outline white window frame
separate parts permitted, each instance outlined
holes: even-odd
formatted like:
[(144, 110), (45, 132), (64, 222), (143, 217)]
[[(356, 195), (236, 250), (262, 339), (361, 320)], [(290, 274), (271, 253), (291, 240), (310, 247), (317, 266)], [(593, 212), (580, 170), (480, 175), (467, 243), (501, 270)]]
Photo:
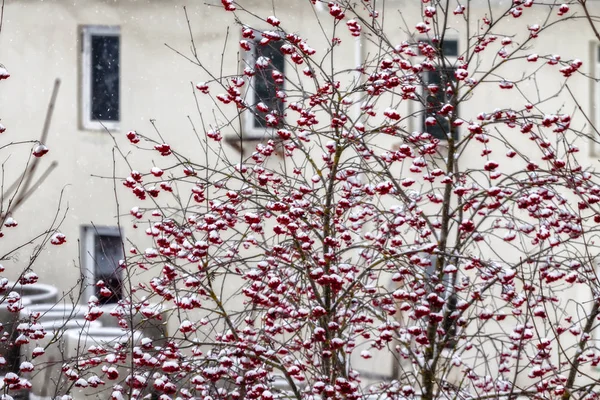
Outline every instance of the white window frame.
[[(92, 75), (91, 71), (92, 65), (92, 61), (91, 40), (92, 36), (116, 36), (120, 38), (120, 26), (94, 25), (87, 25), (81, 27), (81, 48), (82, 52), (81, 89), (81, 124), (83, 129), (92, 130), (104, 130), (105, 128), (114, 131), (119, 130), (120, 126), (121, 113), (120, 111), (121, 99), (119, 95), (119, 121), (109, 121), (95, 120), (90, 117), (91, 107)], [(119, 43), (119, 58), (121, 58), (121, 47)], [(119, 74), (121, 73), (121, 69), (119, 65)]]
[[(245, 94), (246, 100), (246, 104), (249, 104), (248, 109), (244, 113), (242, 138), (262, 140), (261, 139), (273, 137), (276, 128), (256, 128), (254, 125), (255, 118), (253, 106), (256, 102), (256, 93), (254, 89), (256, 74), (248, 80)], [(258, 30), (254, 30), (255, 39), (247, 40), (250, 42), (251, 50), (246, 52), (243, 58), (242, 66), (242, 70), (247, 67), (250, 67), (256, 70), (255, 66), (257, 59), (255, 49), (255, 47), (262, 36), (262, 31)], [(287, 62), (284, 56), (284, 64)], [(285, 83), (283, 89), (285, 92)], [(281, 72), (285, 75), (285, 72)]]
[(84, 278), (84, 297), (81, 299), (82, 303), (87, 303), (90, 297), (96, 295), (96, 284), (95, 275), (96, 277), (95, 264), (96, 257), (95, 250), (95, 240), (96, 236), (110, 236), (123, 238), (124, 236), (122, 231), (118, 227), (108, 226), (101, 226), (86, 225), (82, 226), (80, 235), (82, 248), (81, 251), (81, 272)]
[[(445, 59), (451, 66), (455, 68), (458, 61), (458, 57), (460, 53), (460, 42), (457, 38), (451, 37), (447, 37), (443, 40), (448, 41), (456, 42), (457, 46), (457, 51), (455, 56), (449, 56), (444, 54)], [(426, 116), (422, 117), (419, 112), (417, 125), (419, 131), (424, 132), (426, 131), (426, 127), (424, 123)], [(421, 88), (420, 94), (424, 99), (425, 95), (424, 84)], [(418, 40), (430, 42), (431, 40), (428, 38), (421, 38)], [(447, 139), (440, 140), (440, 144), (443, 144), (447, 142)], [(420, 107), (420, 111), (425, 112), (424, 107)], [(430, 72), (428, 71), (424, 71), (423, 74)], [(426, 58), (422, 58), (423, 61)], [(444, 88), (440, 88), (441, 91)]]
[[(594, 58), (593, 60), (594, 70), (594, 77), (597, 81), (593, 81), (593, 91), (591, 106), (592, 106), (593, 120), (596, 128), (591, 128), (594, 129), (591, 136), (595, 136), (599, 129), (598, 127), (600, 123), (600, 108), (596, 106), (600, 103), (600, 43), (594, 42), (592, 43), (593, 49), (592, 53)], [(598, 145), (594, 142), (596, 141), (592, 139), (590, 149), (591, 149), (590, 154), (592, 156), (596, 156), (598, 151)]]

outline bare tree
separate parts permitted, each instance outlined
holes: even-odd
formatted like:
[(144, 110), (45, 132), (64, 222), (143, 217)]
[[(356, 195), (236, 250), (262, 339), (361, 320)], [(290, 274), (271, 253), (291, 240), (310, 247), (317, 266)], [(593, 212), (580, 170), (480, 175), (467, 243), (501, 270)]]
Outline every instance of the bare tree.
[[(314, 18), (299, 32), (287, 27), (294, 16), (284, 3), (252, 9), (247, 2), (222, 0), (221, 5), (232, 16), (219, 66), (206, 62), (192, 34), (195, 21), (188, 20), (191, 52), (172, 48), (207, 78), (192, 88), (199, 113), (190, 118), (189, 148), (176, 150), (154, 120), (151, 134), (128, 132), (131, 147), (115, 136), (117, 161), (131, 170), (130, 176), (113, 177), (133, 194), (125, 199), (115, 187), (119, 210), (133, 199), (139, 203), (130, 210), (135, 226), (144, 226), (151, 244), (133, 242), (123, 263), (125, 296), (112, 313), (132, 339), (115, 347), (83, 351), (63, 368), (72, 395), (108, 390), (113, 398), (141, 398), (154, 392), (159, 398), (270, 399), (274, 398), (511, 399), (597, 399), (600, 392), (595, 376), (600, 354), (594, 334), (600, 312), (597, 264), (600, 185), (593, 158), (580, 149), (598, 141), (593, 117), (582, 107), (584, 95), (573, 89), (572, 81), (593, 79), (582, 61), (545, 53), (544, 43), (594, 19), (584, 1), (567, 4), (529, 0), (502, 2), (427, 0), (421, 2), (309, 0), (293, 6)], [(142, 323), (161, 328), (167, 318), (173, 328), (152, 339), (135, 339)], [(98, 298), (91, 298), (87, 320), (103, 317)], [(134, 155), (152, 153), (143, 166)], [(235, 58), (241, 65), (229, 69), (227, 60)]]

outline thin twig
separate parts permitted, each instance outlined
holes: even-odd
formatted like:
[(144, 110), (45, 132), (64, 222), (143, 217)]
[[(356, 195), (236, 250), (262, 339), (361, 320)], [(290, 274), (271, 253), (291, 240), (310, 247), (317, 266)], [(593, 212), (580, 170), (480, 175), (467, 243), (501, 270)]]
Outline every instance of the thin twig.
[(4, 13), (4, 8), (5, 0), (2, 0), (2, 2), (0, 8), (0, 34), (2, 30), (3, 17)]

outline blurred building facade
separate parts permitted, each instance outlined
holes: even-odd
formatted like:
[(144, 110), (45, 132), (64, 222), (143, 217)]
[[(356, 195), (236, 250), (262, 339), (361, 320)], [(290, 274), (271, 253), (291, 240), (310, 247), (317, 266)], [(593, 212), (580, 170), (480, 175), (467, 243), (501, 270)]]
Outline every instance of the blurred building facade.
[[(0, 41), (0, 61), (12, 76), (0, 84), (0, 117), (7, 131), (0, 137), (0, 144), (22, 140), (36, 139), (41, 131), (54, 80), (61, 79), (48, 138), (44, 144), (51, 150), (40, 161), (38, 177), (55, 161), (59, 164), (39, 185), (35, 192), (13, 216), (19, 224), (4, 240), (8, 244), (24, 239), (31, 230), (49, 225), (59, 209), (69, 211), (59, 230), (68, 238), (64, 245), (47, 247), (36, 262), (34, 269), (42, 282), (56, 286), (65, 293), (72, 288), (85, 287), (79, 301), (84, 303), (97, 291), (93, 283), (100, 278), (116, 293), (105, 302), (113, 302), (119, 299), (120, 269), (116, 261), (124, 257), (120, 239), (125, 236), (139, 242), (149, 241), (143, 228), (134, 229), (128, 211), (138, 203), (137, 199), (113, 181), (112, 176), (124, 178), (130, 171), (113, 150), (116, 142), (126, 147), (125, 136), (130, 129), (155, 138), (157, 130), (173, 149), (197, 146), (188, 116), (198, 117), (196, 99), (200, 109), (212, 111), (215, 107), (208, 96), (194, 96), (195, 84), (211, 78), (194, 60), (193, 44), (205, 69), (224, 76), (237, 73), (258, 59), (240, 56), (238, 43), (242, 36), (242, 28), (234, 24), (230, 14), (223, 12), (220, 2), (211, 7), (193, 1), (79, 0), (75, 2), (18, 0), (6, 3)], [(579, 58), (583, 60), (586, 73), (600, 79), (600, 54), (597, 41), (579, 22), (564, 23), (535, 43), (537, 54), (554, 54), (559, 48), (564, 59)], [(286, 23), (286, 29), (303, 34), (318, 52), (326, 48), (314, 13), (327, 13), (326, 7), (314, 9), (309, 1), (275, 1), (277, 17)], [(242, 159), (252, 152), (257, 138), (265, 135), (264, 122), (248, 113), (240, 129), (229, 132), (222, 130), (228, 160)], [(377, 51), (376, 41), (353, 37), (346, 31), (340, 34), (343, 45), (336, 59), (336, 69), (355, 69)], [(569, 84), (592, 123), (600, 122), (600, 92), (592, 80), (576, 77)], [(463, 31), (452, 28), (461, 24), (460, 16), (452, 17), (447, 33), (448, 55), (456, 59), (470, 46)], [(17, 178), (22, 171), (31, 148), (25, 145), (7, 160), (7, 177)], [(406, 21), (420, 21), (421, 3), (413, 0), (388, 1), (388, 8), (401, 8)], [(488, 109), (510, 102), (513, 92), (488, 95), (477, 93), (470, 104), (488, 104)], [(16, 279), (28, 261), (24, 252), (4, 262), (8, 277)], [(531, 87), (543, 97), (554, 90), (551, 77), (543, 70)], [(238, 2), (260, 15), (272, 14), (271, 2), (250, 0)], [(393, 370), (392, 360), (373, 360), (370, 370), (375, 378)], [(400, 21), (388, 18), (387, 29), (400, 43), (408, 38)], [(152, 166), (155, 154), (151, 152), (137, 152), (128, 156), (134, 165)], [(592, 164), (596, 162), (600, 149), (591, 141), (577, 144)], [(246, 94), (250, 100), (263, 100), (272, 95), (267, 89)], [(417, 115), (408, 122), (410, 130), (423, 130), (423, 117)], [(472, 11), (485, 14), (488, 1), (473, 1)], [(541, 14), (517, 24), (532, 25), (546, 16)], [(218, 165), (219, 154), (208, 154), (211, 164)], [(587, 294), (574, 292), (572, 297), (585, 302)], [(257, 21), (253, 29), (268, 29), (267, 24)], [(401, 112), (405, 115), (419, 111), (406, 106)], [(464, 119), (475, 118), (468, 109), (463, 109)], [(528, 139), (519, 137), (523, 147), (527, 151)], [(506, 6), (505, 2), (491, 2), (500, 9)], [(580, 127), (594, 133), (589, 123)], [(194, 42), (189, 39), (188, 18)]]

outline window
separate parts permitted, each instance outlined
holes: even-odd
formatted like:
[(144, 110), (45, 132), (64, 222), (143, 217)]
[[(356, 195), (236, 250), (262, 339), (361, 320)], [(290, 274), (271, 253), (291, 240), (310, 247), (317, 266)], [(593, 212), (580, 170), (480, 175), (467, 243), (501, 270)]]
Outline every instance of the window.
[[(455, 285), (456, 273), (445, 273), (440, 281), (436, 273), (437, 256), (431, 254), (430, 258), (431, 264), (425, 270), (425, 275), (427, 279), (426, 286), (427, 293), (437, 293), (441, 295), (445, 299), (444, 314), (447, 317), (441, 322), (441, 326), (447, 334), (447, 339), (444, 344), (444, 348), (449, 349), (455, 349), (457, 342), (456, 336), (457, 330), (455, 321), (456, 315), (458, 299), (455, 289)], [(441, 294), (440, 294), (439, 285), (443, 285)]]
[(81, 77), (82, 81), (81, 100), (82, 125), (84, 129), (103, 129), (103, 126), (109, 129), (118, 129), (120, 117), (120, 95), (119, 91), (120, 77), (120, 32), (119, 27), (111, 26), (84, 26), (82, 30), (82, 72)]
[[(600, 103), (600, 46), (594, 45), (594, 56), (593, 60), (595, 61), (595, 88), (594, 86), (595, 91), (594, 95), (595, 97), (595, 101), (592, 101), (592, 114), (595, 117), (594, 122), (596, 126), (592, 125), (595, 135), (599, 135), (600, 119), (600, 107), (596, 106)], [(596, 140), (592, 140), (591, 146), (596, 146), (595, 145)], [(598, 150), (597, 147), (595, 149), (592, 147), (596, 152)]]
[[(442, 106), (447, 103), (450, 99), (446, 92), (447, 83), (456, 81), (454, 74), (456, 68), (453, 66), (458, 55), (458, 42), (454, 40), (445, 40), (442, 47), (442, 52), (446, 62), (450, 65), (445, 68), (439, 68), (436, 70), (423, 72), (424, 87), (423, 90), (423, 96), (425, 112), (421, 113), (421, 122), (422, 130), (427, 132), (436, 138), (442, 140), (446, 140), (450, 131), (450, 123), (448, 117), (437, 114)], [(435, 119), (434, 124), (426, 124), (426, 119), (431, 117)], [(437, 91), (429, 90), (428, 85), (434, 85), (438, 87)], [(453, 137), (457, 139), (457, 130), (453, 130)], [(458, 108), (455, 108), (454, 114), (458, 113)]]
[[(86, 285), (84, 302), (92, 295), (96, 296), (102, 304), (115, 303), (123, 297), (122, 288), (122, 284), (121, 269), (118, 262), (124, 258), (121, 231), (115, 227), (104, 227), (86, 226), (82, 228), (82, 273), (85, 278)], [(104, 282), (103, 288), (96, 285), (99, 280)]]
[(248, 56), (245, 61), (246, 67), (254, 70), (254, 74), (250, 81), (246, 99), (249, 109), (246, 113), (245, 124), (245, 136), (262, 138), (267, 135), (271, 129), (282, 126), (283, 121), (284, 103), (277, 93), (283, 90), (285, 67), (285, 60), (281, 48), (283, 41), (271, 41), (264, 45), (259, 42), (262, 37), (261, 32), (254, 31), (255, 38)]

